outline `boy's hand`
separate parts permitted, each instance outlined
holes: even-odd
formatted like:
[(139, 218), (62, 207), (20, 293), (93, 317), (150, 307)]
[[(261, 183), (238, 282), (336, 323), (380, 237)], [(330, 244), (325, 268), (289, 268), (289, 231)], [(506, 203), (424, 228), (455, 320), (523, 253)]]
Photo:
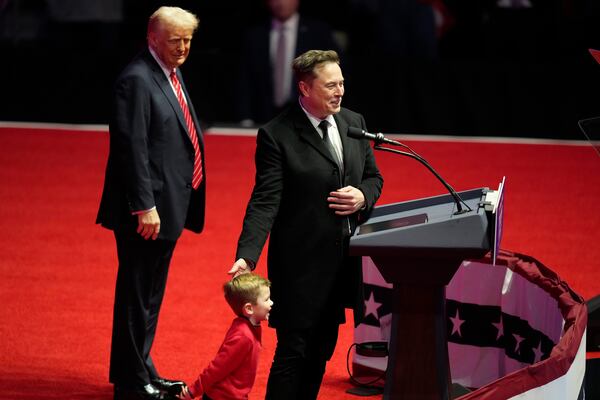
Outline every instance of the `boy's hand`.
[(177, 396), (178, 399), (185, 400), (193, 400), (193, 398), (190, 393), (187, 386), (183, 386), (182, 389), (181, 393)]

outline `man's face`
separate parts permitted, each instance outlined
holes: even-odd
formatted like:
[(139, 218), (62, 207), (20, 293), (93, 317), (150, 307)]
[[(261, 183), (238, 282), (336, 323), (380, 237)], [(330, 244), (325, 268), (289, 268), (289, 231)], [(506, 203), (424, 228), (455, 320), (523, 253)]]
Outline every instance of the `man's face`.
[(285, 21), (288, 19), (298, 10), (299, 0), (267, 0), (267, 4), (270, 10), (273, 17), (281, 21)]
[(303, 106), (313, 115), (318, 118), (324, 119), (328, 116), (339, 112), (341, 107), (341, 101), (344, 94), (344, 80), (340, 66), (336, 63), (331, 62), (317, 66), (315, 73), (316, 77), (311, 82), (299, 81), (299, 89), (303, 96), (302, 101)]
[(188, 57), (190, 49), (193, 30), (190, 28), (179, 27), (171, 24), (163, 23), (158, 26), (155, 31), (149, 33), (149, 43), (161, 60), (169, 69), (173, 69), (182, 65)]

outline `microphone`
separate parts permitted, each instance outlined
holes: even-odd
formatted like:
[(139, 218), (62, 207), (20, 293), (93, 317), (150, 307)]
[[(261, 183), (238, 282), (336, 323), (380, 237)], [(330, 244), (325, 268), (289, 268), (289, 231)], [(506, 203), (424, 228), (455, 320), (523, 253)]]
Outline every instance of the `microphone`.
[[(448, 191), (454, 200), (457, 210), (454, 214), (456, 215), (472, 211), (470, 207), (464, 202), (450, 184), (443, 179), (439, 174), (428, 162), (406, 145), (394, 140), (388, 139), (381, 133), (373, 134), (356, 127), (349, 127), (347, 132), (348, 136), (359, 139), (367, 139), (375, 141), (374, 149), (393, 153), (409, 157), (415, 159), (425, 166), (443, 185)], [(409, 151), (402, 151), (381, 146), (381, 143), (385, 143), (405, 148)], [(462, 205), (466, 205), (466, 209), (463, 209)]]
[(381, 133), (370, 133), (365, 131), (360, 128), (354, 127), (348, 127), (348, 136), (358, 139), (366, 139), (375, 141), (377, 145), (383, 143), (394, 145), (401, 146), (401, 144), (394, 140), (385, 138), (385, 136)]

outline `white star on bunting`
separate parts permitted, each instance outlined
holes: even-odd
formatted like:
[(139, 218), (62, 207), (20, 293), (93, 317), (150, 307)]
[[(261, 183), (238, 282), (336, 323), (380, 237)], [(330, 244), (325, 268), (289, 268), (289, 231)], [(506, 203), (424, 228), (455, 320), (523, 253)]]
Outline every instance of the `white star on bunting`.
[(365, 301), (365, 317), (366, 317), (371, 314), (375, 316), (375, 318), (379, 320), (378, 312), (377, 311), (379, 307), (381, 307), (382, 303), (379, 303), (375, 301), (373, 292), (371, 291), (370, 295), (368, 300)]
[(521, 343), (525, 338), (517, 334), (513, 334), (513, 336), (515, 339), (516, 340), (515, 353), (517, 353), (519, 352)]
[(504, 335), (504, 333), (502, 317), (500, 317), (500, 321), (496, 323), (492, 323), (496, 328), (498, 332), (497, 335), (496, 339), (497, 341), (500, 337)]
[(453, 326), (452, 329), (451, 335), (455, 334), (453, 333), (458, 333), (458, 337), (462, 337), (461, 329), (461, 325), (466, 321), (460, 319), (458, 308), (454, 317), (450, 317)]
[(538, 347), (533, 349), (534, 355), (534, 363), (541, 361), (543, 355), (543, 351), (541, 349), (542, 344), (540, 339), (540, 342), (538, 346)]

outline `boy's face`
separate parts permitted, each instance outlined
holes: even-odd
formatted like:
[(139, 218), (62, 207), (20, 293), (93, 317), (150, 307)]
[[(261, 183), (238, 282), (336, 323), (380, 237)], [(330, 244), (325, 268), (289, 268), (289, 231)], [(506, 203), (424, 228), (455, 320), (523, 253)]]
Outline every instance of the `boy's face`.
[(264, 320), (268, 320), (269, 313), (273, 305), (273, 302), (270, 297), (270, 288), (265, 286), (260, 288), (260, 293), (257, 299), (256, 304), (251, 304), (252, 312), (251, 318), (253, 322), (257, 324)]

